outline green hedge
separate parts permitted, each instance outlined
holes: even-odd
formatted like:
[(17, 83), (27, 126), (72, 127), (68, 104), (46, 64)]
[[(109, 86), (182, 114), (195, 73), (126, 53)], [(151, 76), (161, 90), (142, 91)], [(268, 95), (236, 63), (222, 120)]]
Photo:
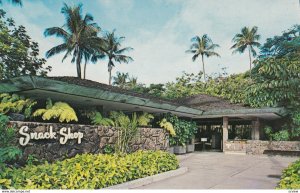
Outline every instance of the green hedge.
[(298, 160), (287, 167), (287, 168), (283, 170), (283, 173), (281, 177), (278, 188), (281, 189), (300, 189), (300, 159)]
[(91, 154), (86, 154), (78, 155), (74, 158), (58, 161), (52, 164), (44, 163), (46, 164), (35, 166), (27, 166), (23, 168), (15, 169), (5, 169), (5, 171), (0, 173), (0, 189), (12, 188), (19, 189), (98, 189), (122, 183), (128, 181), (179, 168), (178, 161), (175, 155), (160, 151), (138, 151), (134, 153), (122, 156), (115, 155)]

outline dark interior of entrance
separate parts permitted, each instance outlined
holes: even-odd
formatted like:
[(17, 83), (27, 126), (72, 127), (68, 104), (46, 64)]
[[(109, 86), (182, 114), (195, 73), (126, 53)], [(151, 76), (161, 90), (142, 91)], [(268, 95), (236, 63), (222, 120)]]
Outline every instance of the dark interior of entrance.
[[(198, 121), (198, 131), (195, 135), (195, 150), (198, 151), (222, 151), (223, 137), (222, 120), (220, 119), (213, 119), (211, 120), (204, 120)], [(251, 129), (252, 127), (251, 122), (252, 121), (248, 120), (233, 119), (229, 121), (228, 130), (228, 139), (231, 140), (246, 140), (251, 139)]]

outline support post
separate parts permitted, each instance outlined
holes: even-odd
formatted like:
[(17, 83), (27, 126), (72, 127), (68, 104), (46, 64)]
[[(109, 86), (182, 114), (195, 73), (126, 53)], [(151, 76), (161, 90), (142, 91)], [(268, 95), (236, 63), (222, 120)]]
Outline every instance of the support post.
[(229, 122), (228, 124), (229, 120), (228, 122), (229, 118), (227, 117), (223, 117), (223, 139), (222, 148), (224, 153), (225, 142), (228, 140), (228, 126)]
[(251, 139), (254, 140), (259, 140), (260, 138), (260, 121), (258, 118), (254, 120), (252, 122)]

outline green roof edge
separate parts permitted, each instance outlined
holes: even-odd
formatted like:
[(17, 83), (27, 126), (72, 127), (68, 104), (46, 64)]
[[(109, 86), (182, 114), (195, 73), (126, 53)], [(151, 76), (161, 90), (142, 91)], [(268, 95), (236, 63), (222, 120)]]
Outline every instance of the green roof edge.
[[(198, 115), (198, 116), (203, 114), (203, 110), (194, 109), (189, 107), (178, 105), (174, 105), (162, 102), (163, 103), (155, 102), (150, 99), (115, 92), (111, 91), (102, 90), (98, 88), (90, 88), (74, 84), (69, 83), (62, 81), (54, 80), (42, 77), (34, 76), (21, 76), (7, 80), (1, 81), (0, 88), (0, 93), (6, 93), (17, 92), (36, 89), (56, 92), (78, 96), (116, 102), (142, 106), (152, 108), (169, 111), (194, 115)], [(80, 90), (80, 92), (77, 91)]]
[(284, 116), (287, 114), (287, 110), (283, 107), (265, 107), (261, 108), (252, 108), (242, 109), (238, 109), (232, 110), (234, 109), (215, 110), (210, 110), (206, 111), (202, 114), (203, 116), (208, 115), (218, 115), (229, 114), (227, 115), (234, 114), (243, 114), (260, 113), (274, 113), (280, 116)]
[(218, 115), (222, 115), (255, 113), (274, 113), (280, 116), (285, 116), (287, 113), (286, 109), (282, 107), (273, 107), (255, 108), (239, 109), (209, 110), (205, 111), (178, 104), (179, 105), (174, 105), (162, 102), (156, 102), (150, 99), (144, 98), (137, 96), (133, 96), (128, 94), (111, 91), (102, 90), (98, 88), (91, 88), (61, 81), (35, 76), (23, 76), (17, 77), (7, 80), (0, 81), (0, 93), (7, 93), (18, 92), (37, 89), (62, 93), (72, 95), (102, 100), (124, 103), (141, 106), (163, 110), (170, 111), (198, 116)]

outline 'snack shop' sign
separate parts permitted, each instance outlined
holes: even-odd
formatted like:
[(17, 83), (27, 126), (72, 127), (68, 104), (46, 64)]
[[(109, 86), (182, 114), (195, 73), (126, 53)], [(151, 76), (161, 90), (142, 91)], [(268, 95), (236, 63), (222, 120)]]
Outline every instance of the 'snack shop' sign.
[(19, 131), (19, 133), (21, 136), (19, 140), (19, 144), (22, 146), (26, 146), (30, 141), (30, 140), (34, 140), (53, 139), (57, 139), (58, 135), (57, 134), (61, 135), (60, 136), (59, 140), (60, 144), (66, 144), (68, 140), (73, 139), (77, 139), (77, 143), (80, 144), (83, 137), (83, 133), (81, 132), (71, 132), (71, 128), (70, 127), (68, 128), (64, 127), (60, 129), (58, 133), (53, 131), (53, 127), (51, 126), (49, 127), (49, 131), (45, 132), (27, 132), (29, 131), (29, 127), (27, 126), (22, 126)]

